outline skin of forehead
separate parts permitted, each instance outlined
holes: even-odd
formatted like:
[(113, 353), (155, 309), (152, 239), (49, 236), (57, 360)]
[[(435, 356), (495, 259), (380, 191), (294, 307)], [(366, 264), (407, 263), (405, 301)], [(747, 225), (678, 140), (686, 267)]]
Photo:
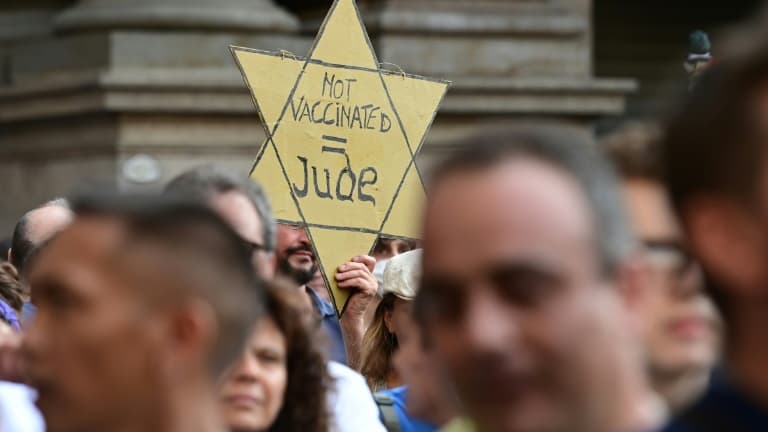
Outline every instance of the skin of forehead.
[(681, 231), (672, 209), (669, 199), (662, 185), (658, 182), (646, 179), (628, 179), (623, 182), (624, 198), (628, 216), (632, 229), (639, 239), (667, 240), (676, 240), (680, 238)]
[(263, 242), (262, 220), (257, 210), (251, 201), (242, 192), (236, 191), (230, 191), (213, 196), (210, 201), (213, 209), (242, 237), (251, 241)]
[(51, 238), (56, 233), (60, 231), (73, 221), (73, 213), (68, 209), (58, 206), (48, 206), (34, 210), (27, 215), (27, 236), (33, 244), (38, 244), (43, 243)]
[[(572, 239), (591, 247), (594, 243), (592, 216), (586, 197), (573, 178), (566, 173), (546, 163), (530, 159), (511, 159), (482, 170), (457, 172), (443, 179), (433, 190), (427, 209), (427, 216), (424, 230), (425, 268), (432, 264), (430, 256), (452, 257), (451, 262), (461, 262), (464, 257), (489, 257), (499, 252), (492, 249), (507, 248), (513, 243), (524, 253), (545, 253), (541, 239), (557, 244)], [(447, 242), (465, 247), (452, 248), (444, 246)], [(501, 238), (515, 238), (513, 242), (499, 241)]]
[[(207, 277), (204, 262), (197, 266), (190, 264), (190, 259), (196, 259), (195, 255), (182, 257), (172, 251), (151, 242), (131, 239), (122, 221), (117, 218), (98, 216), (81, 216), (62, 232), (42, 253), (33, 278), (45, 275), (52, 275), (56, 277), (89, 277), (88, 272), (92, 271), (114, 280), (113, 288), (123, 288), (129, 293), (140, 294), (133, 297), (147, 303), (157, 305), (176, 302), (186, 295), (193, 295), (194, 288), (190, 285), (200, 278)], [(62, 263), (77, 266), (62, 269)], [(145, 289), (157, 286), (163, 286), (163, 290)], [(81, 289), (91, 286), (78, 284)], [(70, 253), (72, 249), (77, 249), (77, 254)], [(83, 272), (73, 273), (77, 268)], [(61, 274), (64, 269), (69, 274)]]

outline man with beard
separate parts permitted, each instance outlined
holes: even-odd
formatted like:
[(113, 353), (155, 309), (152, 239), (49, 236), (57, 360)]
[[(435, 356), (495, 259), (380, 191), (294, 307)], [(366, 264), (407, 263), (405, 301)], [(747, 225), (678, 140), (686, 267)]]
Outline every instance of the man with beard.
[(339, 266), (335, 275), (339, 288), (353, 290), (341, 322), (337, 319), (334, 307), (331, 303), (307, 285), (312, 279), (318, 268), (311, 244), (304, 227), (279, 223), (277, 231), (277, 272), (294, 280), (311, 298), (314, 309), (320, 316), (323, 327), (330, 340), (330, 354), (332, 359), (355, 369), (358, 365), (360, 344), (365, 330), (365, 312), (376, 295), (378, 284), (373, 274), (376, 262), (374, 258), (364, 255), (353, 257), (350, 261)]
[(467, 414), (476, 421), (480, 431), (493, 432), (538, 431), (559, 432), (605, 432), (654, 430), (664, 419), (663, 405), (646, 380), (640, 343), (622, 293), (636, 289), (639, 273), (631, 256), (634, 245), (624, 219), (615, 177), (591, 144), (572, 131), (552, 129), (505, 129), (468, 138), (458, 146), (457, 152), (437, 168), (431, 183), (424, 223), (422, 284), (413, 307), (426, 337), (454, 384)]
[(306, 292), (312, 306), (319, 316), (330, 343), (329, 350), (330, 358), (340, 363), (354, 365), (364, 329), (364, 313), (376, 292), (377, 284), (372, 272), (376, 260), (367, 256), (354, 257), (351, 261), (340, 266), (335, 276), (341, 288), (354, 290), (341, 324), (337, 318), (333, 305), (321, 295), (306, 286), (318, 270), (310, 241), (303, 227), (288, 225), (277, 225), (277, 239), (275, 243), (275, 226), (269, 202), (262, 188), (250, 180), (208, 165), (190, 170), (174, 178), (166, 187), (166, 194), (191, 197), (206, 203), (219, 213), (254, 250), (254, 267), (263, 278), (271, 278), (275, 272), (274, 259), (277, 264), (277, 273), (294, 281)]

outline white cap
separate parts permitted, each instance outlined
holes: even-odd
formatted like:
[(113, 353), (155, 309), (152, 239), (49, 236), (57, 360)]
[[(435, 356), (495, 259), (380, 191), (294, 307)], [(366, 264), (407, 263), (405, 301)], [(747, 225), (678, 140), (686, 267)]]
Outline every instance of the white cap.
[(383, 294), (392, 293), (398, 297), (407, 300), (412, 300), (416, 295), (418, 288), (421, 270), (421, 265), (422, 249), (417, 249), (395, 256), (388, 261), (383, 274)]

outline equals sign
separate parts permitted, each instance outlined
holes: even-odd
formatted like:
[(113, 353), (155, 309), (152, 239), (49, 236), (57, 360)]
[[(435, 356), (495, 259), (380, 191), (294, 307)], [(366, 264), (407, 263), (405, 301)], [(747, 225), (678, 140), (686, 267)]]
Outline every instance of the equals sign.
[(329, 141), (345, 144), (347, 143), (347, 139), (334, 136), (326, 135), (322, 135), (322, 139)]

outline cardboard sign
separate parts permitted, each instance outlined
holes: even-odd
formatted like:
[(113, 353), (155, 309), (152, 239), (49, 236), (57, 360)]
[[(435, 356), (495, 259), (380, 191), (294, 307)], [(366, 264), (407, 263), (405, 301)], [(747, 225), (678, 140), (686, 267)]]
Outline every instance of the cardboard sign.
[(308, 58), (298, 58), (286, 52), (268, 52), (232, 46), (231, 50), (253, 98), (267, 132), (267, 140), (260, 150), (251, 175), (264, 186), (271, 199), (275, 215), (279, 222), (304, 225), (313, 244), (315, 255), (340, 317), (349, 297), (349, 291), (338, 289), (334, 276), (336, 268), (354, 256), (371, 252), (379, 236), (414, 238), (418, 236), (420, 212), (425, 198), (422, 180), (414, 161), (449, 83), (380, 69), (354, 0), (336, 0), (324, 22)]

